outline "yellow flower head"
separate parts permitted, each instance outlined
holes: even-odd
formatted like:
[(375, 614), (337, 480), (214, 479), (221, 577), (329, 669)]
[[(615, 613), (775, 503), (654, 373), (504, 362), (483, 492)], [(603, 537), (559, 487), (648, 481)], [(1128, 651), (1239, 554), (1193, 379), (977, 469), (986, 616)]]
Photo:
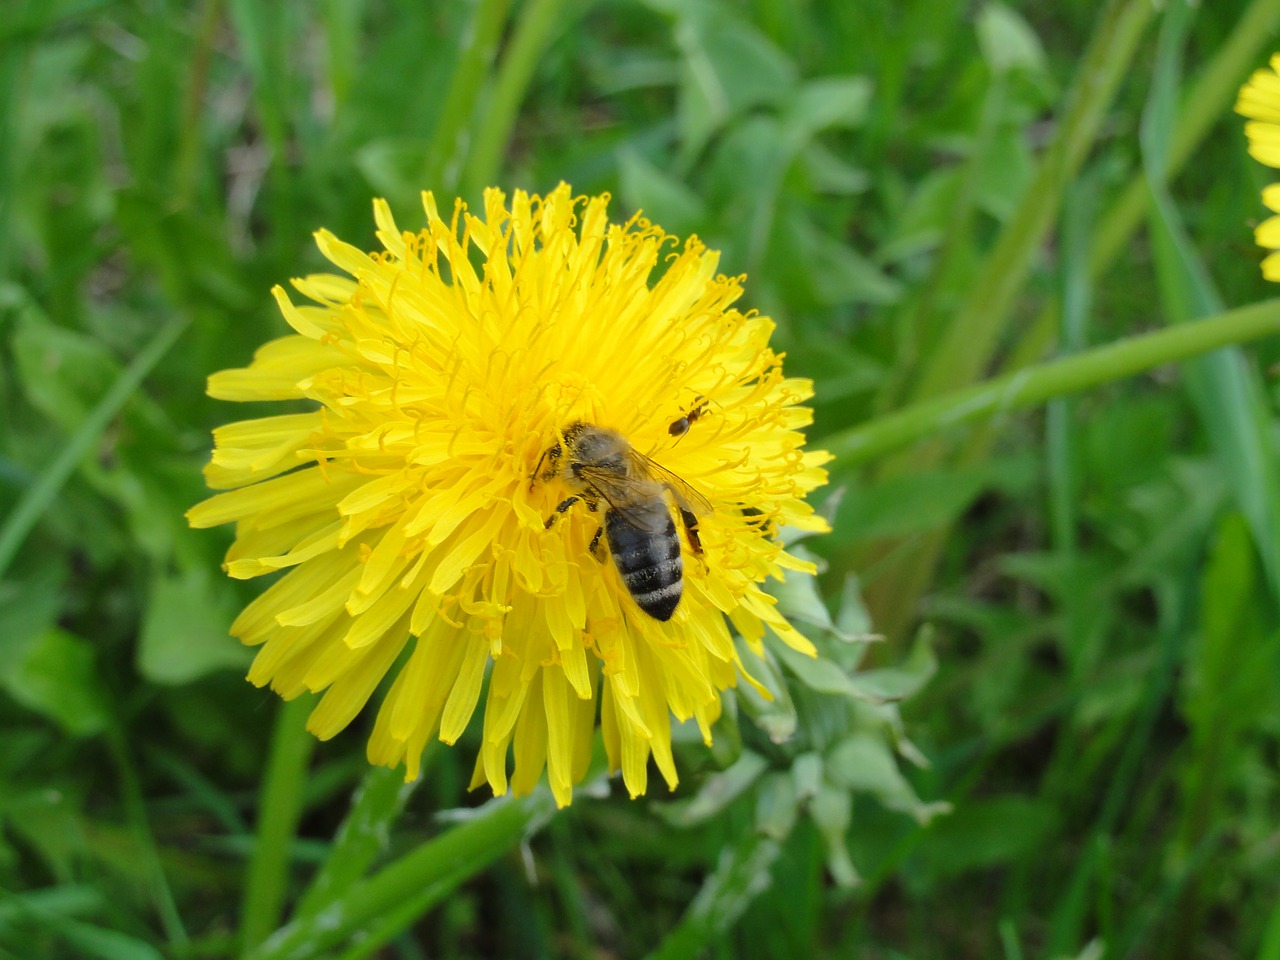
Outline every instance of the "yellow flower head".
[[(1280, 167), (1280, 53), (1272, 56), (1269, 67), (1257, 70), (1241, 89), (1235, 108), (1236, 112), (1250, 119), (1245, 125), (1250, 155), (1263, 164), (1273, 167)], [(1270, 217), (1255, 229), (1255, 241), (1265, 249), (1274, 251), (1261, 262), (1264, 279), (1280, 282), (1280, 217)], [(1265, 207), (1280, 214), (1280, 184), (1272, 184), (1263, 189), (1262, 198)]]
[[(565, 805), (587, 768), (598, 721), (612, 769), (620, 769), (632, 797), (645, 791), (649, 756), (674, 788), (669, 715), (696, 720), (706, 740), (721, 708), (720, 693), (746, 675), (725, 618), (757, 650), (766, 629), (809, 655), (814, 649), (776, 610), (761, 581), (809, 566), (787, 554), (773, 536), (780, 526), (826, 529), (802, 498), (825, 480), (826, 453), (802, 450), (810, 384), (783, 376), (767, 318), (733, 309), (742, 279), (716, 275), (718, 256), (692, 237), (682, 245), (638, 216), (621, 226), (607, 221), (608, 196), (575, 198), (564, 184), (543, 197), (486, 190), (482, 220), (457, 203), (450, 221), (424, 193), (427, 227), (416, 234), (399, 230), (385, 201), (373, 205), (383, 252), (365, 253), (320, 230), (318, 248), (348, 276), (315, 275), (293, 283), (312, 304), (295, 305), (279, 287), (273, 292), (294, 334), (264, 344), (248, 367), (211, 375), (208, 393), (226, 401), (309, 400), (316, 409), (218, 427), (206, 481), (221, 492), (188, 511), (193, 527), (238, 524), (225, 569), (237, 579), (288, 571), (241, 613), (231, 632), (260, 648), (248, 678), (287, 697), (325, 690), (308, 726), (322, 740), (344, 729), (393, 670), (368, 746), (369, 760), (418, 774), (421, 751), (432, 735), (451, 745), (463, 734), (484, 692), (483, 737), (473, 780), (504, 794), (509, 783), (518, 794), (533, 789), (545, 765), (557, 803)], [(605, 438), (620, 458), (583, 446), (584, 437)]]

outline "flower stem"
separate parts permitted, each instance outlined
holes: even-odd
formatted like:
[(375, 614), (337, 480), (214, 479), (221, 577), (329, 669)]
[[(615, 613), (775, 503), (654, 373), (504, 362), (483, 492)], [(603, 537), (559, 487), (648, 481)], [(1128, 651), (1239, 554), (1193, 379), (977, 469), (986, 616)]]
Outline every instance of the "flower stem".
[(316, 740), (305, 729), (306, 718), (313, 705), (309, 696), (282, 703), (276, 719), (266, 777), (262, 788), (257, 836), (249, 866), (242, 912), (241, 936), (243, 949), (250, 950), (266, 938), (279, 922), (284, 903), (291, 849), (301, 810), (307, 769)]
[[(1254, 0), (1237, 22), (1230, 35), (1196, 79), (1179, 111), (1168, 152), (1167, 167), (1170, 179), (1180, 170), (1213, 126), (1218, 123), (1259, 53), (1274, 35), (1280, 20), (1280, 0)], [(1140, 170), (1133, 177), (1095, 232), (1090, 263), (1094, 277), (1104, 272), (1125, 247), (1146, 213), (1150, 198), (1145, 176)]]
[(391, 769), (376, 766), (369, 768), (359, 788), (353, 797), (350, 811), (345, 819), (323, 864), (300, 901), (295, 916), (310, 918), (341, 898), (351, 886), (358, 882), (385, 847), (393, 825), (418, 781), (405, 784), (403, 776), (403, 768)]
[(1222, 347), (1280, 333), (1280, 300), (1270, 300), (1205, 319), (1134, 337), (1024, 369), (938, 397), (931, 398), (823, 439), (822, 445), (848, 464), (870, 460), (942, 431), (994, 415), (1035, 406), (1050, 399), (1095, 387), (1160, 365), (1184, 360)]
[(334, 949), (359, 932), (363, 936), (347, 957), (365, 956), (406, 928), (465, 881), (542, 826), (556, 810), (549, 790), (542, 786), (528, 797), (496, 800), (484, 805), (469, 819), (400, 858), (370, 878), (351, 887), (340, 902), (312, 917), (298, 917), (248, 954), (247, 960), (300, 960), (320, 956), (332, 956)]
[(771, 869), (781, 850), (779, 842), (753, 831), (724, 850), (716, 869), (707, 879), (679, 923), (648, 956), (646, 960), (692, 960), (703, 955), (711, 943), (719, 941), (758, 896), (772, 884)]
[(478, 202), (482, 190), (493, 183), (500, 173), (503, 155), (508, 145), (518, 112), (538, 61), (548, 44), (556, 27), (564, 28), (563, 10), (566, 0), (530, 0), (523, 10), (511, 41), (502, 59), (489, 100), (468, 158), (459, 193), (470, 202)]
[[(1201, 71), (1180, 110), (1169, 156), (1170, 176), (1176, 174), (1231, 103), (1239, 85), (1280, 25), (1280, 0), (1254, 0), (1206, 67)], [(1110, 268), (1144, 219), (1150, 196), (1145, 176), (1140, 170), (1098, 223), (1090, 242), (1090, 277), (1098, 278)], [(910, 572), (894, 579), (892, 591), (880, 598), (878, 623), (890, 634), (902, 628), (931, 577), (947, 534), (945, 528), (922, 534), (914, 543)], [(1003, 370), (1020, 370), (1044, 356), (1058, 336), (1060, 303), (1052, 299), (1013, 344)], [(958, 465), (978, 463), (986, 457), (996, 434), (989, 424), (972, 432), (952, 462)]]
[(1140, 40), (1156, 8), (1149, 0), (1127, 0), (1110, 4), (1100, 21), (1091, 45), (1079, 67), (1067, 110), (1013, 218), (1008, 222), (972, 284), (968, 298), (927, 359), (915, 383), (913, 394), (916, 399), (932, 398), (974, 380), (989, 363), (999, 337), (1007, 323), (1014, 302), (1056, 216), (1064, 191), (1094, 142), (1118, 84), (1125, 78)]
[(448, 87), (448, 93), (435, 129), (424, 169), (424, 186), (442, 196), (452, 194), (460, 178), (459, 165), (464, 133), (475, 111), (479, 97), (506, 23), (511, 0), (478, 0), (473, 21), (462, 34), (470, 40), (461, 52), (458, 63)]

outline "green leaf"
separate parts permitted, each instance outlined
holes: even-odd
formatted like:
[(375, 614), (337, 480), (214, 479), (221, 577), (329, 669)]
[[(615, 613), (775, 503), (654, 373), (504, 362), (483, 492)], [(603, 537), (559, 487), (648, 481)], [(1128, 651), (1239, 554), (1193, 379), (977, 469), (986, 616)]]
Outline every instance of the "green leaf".
[(102, 732), (109, 723), (108, 699), (98, 677), (94, 647), (86, 640), (57, 627), (44, 631), (27, 648), (24, 656), (15, 669), (0, 675), (0, 684), (14, 700), (52, 720), (71, 736), (90, 736)]
[[(1280, 601), (1280, 458), (1272, 434), (1272, 418), (1258, 372), (1239, 348), (1227, 348), (1199, 359), (1188, 366), (1189, 391), (1224, 473), (1249, 524), (1267, 570), (1272, 596)], [(1206, 267), (1185, 230), (1177, 208), (1168, 192), (1167, 180), (1178, 92), (1179, 55), (1193, 13), (1184, 0), (1174, 0), (1167, 13), (1152, 87), (1141, 129), (1144, 168), (1152, 198), (1151, 224), (1164, 309), (1171, 322), (1182, 323), (1221, 312), (1224, 306)]]
[(754, 833), (726, 846), (721, 852), (715, 869), (707, 878), (678, 925), (668, 933), (656, 950), (649, 954), (647, 960), (693, 960), (702, 956), (711, 944), (720, 942), (751, 904), (773, 884), (772, 869), (782, 850), (777, 842), (759, 833)]
[(698, 194), (670, 173), (660, 170), (634, 149), (624, 147), (619, 153), (619, 169), (620, 193), (628, 208), (643, 212), (647, 218), (672, 234), (683, 236), (697, 231), (706, 220), (706, 208)]
[(867, 542), (884, 538), (899, 538), (946, 527), (953, 522), (984, 492), (993, 488), (1011, 492), (1025, 491), (1035, 480), (1036, 464), (1029, 459), (999, 460), (971, 467), (923, 471), (866, 486), (850, 486), (837, 508), (833, 534), (843, 542)]
[(866, 170), (851, 164), (815, 139), (806, 146), (800, 158), (803, 168), (814, 191), (819, 193), (841, 195), (856, 195), (864, 192), (871, 186), (871, 178)]
[(797, 651), (771, 635), (766, 640), (769, 649), (787, 669), (809, 688), (821, 693), (859, 698), (866, 697), (865, 693), (843, 668), (833, 661), (820, 657), (811, 657)]
[(782, 244), (794, 244), (792, 255), (800, 258), (806, 265), (811, 294), (819, 304), (828, 305), (858, 303), (885, 305), (897, 302), (902, 294), (902, 286), (868, 259), (857, 252), (842, 240), (835, 239), (798, 214), (791, 213), (784, 219)]
[(999, 864), (1036, 856), (1035, 852), (1054, 837), (1058, 828), (1058, 817), (1050, 803), (1021, 796), (1007, 796), (991, 798), (969, 798), (948, 816), (931, 825), (928, 844), (921, 846), (916, 855), (929, 873), (940, 878), (991, 867)]
[(774, 771), (763, 779), (758, 790), (755, 817), (756, 830), (780, 843), (789, 836), (797, 819), (799, 800), (793, 777), (781, 771)]
[(691, 5), (683, 9), (676, 25), (676, 41), (682, 53), (676, 124), (680, 130), (682, 167), (698, 154), (709, 139), (732, 118), (757, 105), (785, 102), (796, 82), (797, 73), (794, 65), (768, 38), (734, 14)]
[(1046, 72), (1046, 62), (1043, 48), (1035, 32), (1021, 15), (999, 3), (986, 3), (979, 12), (976, 26), (980, 48), (986, 61), (993, 71), (999, 73), (1019, 69), (1042, 73)]
[(120, 373), (120, 365), (101, 344), (81, 334), (54, 326), (31, 310), (27, 310), (20, 320), (12, 341), (19, 376), (28, 399), (39, 410), (66, 432), (71, 432), (83, 421), (92, 407), (107, 391)]
[(837, 885), (844, 888), (854, 887), (861, 880), (849, 854), (846, 838), (852, 815), (852, 798), (849, 790), (830, 783), (823, 783), (818, 792), (809, 802), (811, 815), (827, 845), (827, 867)]
[(922, 803), (899, 769), (895, 753), (882, 735), (865, 731), (855, 731), (832, 748), (824, 759), (828, 780), (847, 790), (869, 793), (877, 798), (885, 807), (912, 815), (921, 823), (927, 823), (932, 817), (946, 808)]
[(8, 676), (19, 669), (28, 655), (31, 646), (41, 634), (52, 628), (61, 608), (65, 594), (64, 575), (56, 561), (48, 560), (11, 578), (0, 580), (0, 676)]
[(786, 102), (782, 115), (783, 120), (791, 129), (794, 135), (806, 140), (816, 133), (833, 128), (845, 129), (860, 126), (866, 119), (874, 86), (868, 78), (859, 76), (839, 76), (822, 78), (804, 82), (795, 92), (794, 97)]
[(926, 626), (919, 630), (907, 659), (897, 666), (861, 671), (852, 676), (861, 698), (882, 701), (896, 701), (910, 698), (922, 689), (936, 673), (938, 664), (932, 645), (933, 630)]
[(32, 910), (26, 913), (27, 919), (35, 921), (64, 940), (75, 948), (74, 956), (88, 960), (164, 960), (163, 955), (154, 947), (145, 941), (133, 936), (60, 915), (54, 915)]
[(745, 750), (738, 760), (727, 769), (707, 778), (694, 796), (685, 801), (659, 805), (657, 809), (662, 817), (673, 826), (685, 827), (704, 822), (715, 816), (752, 786), (768, 768), (767, 762), (761, 755)]
[(154, 580), (137, 651), (137, 666), (141, 674), (155, 683), (174, 685), (187, 683), (213, 672), (230, 668), (243, 671), (251, 658), (251, 653), (228, 634), (234, 615), (230, 591), (207, 570), (192, 569), (181, 573), (163, 573)]
[(771, 696), (767, 698), (745, 681), (739, 683), (736, 690), (736, 698), (743, 711), (774, 743), (784, 743), (794, 735), (798, 724), (797, 711), (777, 660), (767, 646), (758, 654), (739, 638), (735, 644), (745, 672), (756, 680)]
[(796, 756), (792, 762), (791, 773), (797, 795), (802, 801), (807, 801), (816, 796), (821, 786), (823, 771), (823, 761), (820, 754), (810, 751)]
[(76, 878), (78, 865), (84, 862), (90, 850), (84, 822), (70, 797), (61, 791), (43, 788), (6, 797), (1, 811), (6, 828), (36, 852), (52, 875), (63, 882)]

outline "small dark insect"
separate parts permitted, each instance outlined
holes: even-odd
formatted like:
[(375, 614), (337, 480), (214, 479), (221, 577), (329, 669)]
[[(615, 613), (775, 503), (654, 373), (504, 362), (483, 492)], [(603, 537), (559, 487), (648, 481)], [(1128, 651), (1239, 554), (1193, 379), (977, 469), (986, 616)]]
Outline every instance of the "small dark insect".
[(694, 422), (706, 413), (709, 405), (700, 394), (695, 399), (695, 405), (686, 413), (671, 423), (668, 428), (669, 434), (674, 437), (679, 437), (688, 432)]
[(578, 420), (564, 429), (562, 441), (544, 452), (534, 472), (534, 479), (549, 480), (558, 475), (574, 493), (560, 504), (545, 525), (549, 529), (558, 517), (580, 500), (593, 512), (603, 509), (603, 522), (589, 545), (593, 555), (603, 563), (599, 540), (605, 536), (614, 564), (626, 588), (642, 611), (660, 621), (670, 620), (683, 593), (683, 562), (680, 539), (665, 494), (671, 494), (694, 554), (702, 554), (697, 517), (712, 512), (711, 503), (679, 477), (632, 448), (621, 433)]
[(774, 537), (777, 532), (777, 526), (770, 518), (757, 508), (749, 506), (741, 506), (739, 512), (745, 518), (748, 525), (755, 527), (768, 537)]

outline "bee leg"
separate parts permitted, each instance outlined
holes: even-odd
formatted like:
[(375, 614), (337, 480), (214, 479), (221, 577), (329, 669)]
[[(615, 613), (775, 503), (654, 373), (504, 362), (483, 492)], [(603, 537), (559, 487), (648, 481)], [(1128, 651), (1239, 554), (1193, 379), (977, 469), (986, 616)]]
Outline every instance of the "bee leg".
[(575, 495), (569, 497), (558, 505), (554, 513), (545, 522), (544, 529), (549, 529), (555, 522), (559, 515), (564, 513), (582, 498)]
[(701, 556), (703, 552), (703, 550), (698, 529), (698, 521), (696, 515), (688, 510), (681, 508), (679, 512), (689, 540), (690, 546), (695, 554)]
[[(539, 479), (546, 480), (555, 474), (558, 468), (557, 464), (561, 453), (561, 447), (553, 446), (544, 451), (540, 457), (530, 478), (530, 486)], [(542, 466), (549, 458), (551, 462), (546, 471), (542, 471)]]
[(603, 551), (600, 547), (601, 536), (604, 531), (604, 527), (602, 524), (597, 530), (589, 545), (589, 550), (598, 562), (604, 563), (605, 559)]

